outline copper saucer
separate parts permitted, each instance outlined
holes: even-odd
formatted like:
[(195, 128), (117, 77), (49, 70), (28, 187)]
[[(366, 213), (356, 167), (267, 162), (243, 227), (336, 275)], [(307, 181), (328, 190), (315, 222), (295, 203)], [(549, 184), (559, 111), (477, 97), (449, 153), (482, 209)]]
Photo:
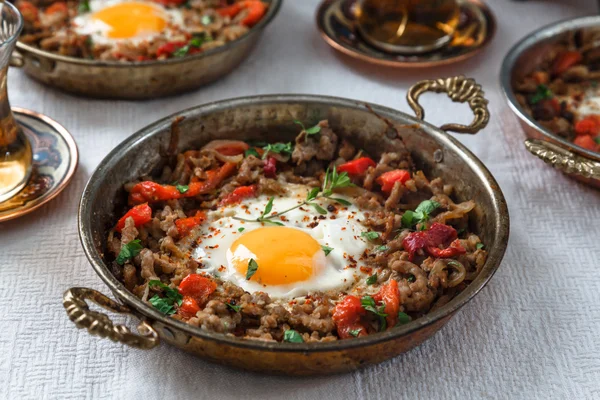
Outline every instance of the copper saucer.
[(468, 59), (477, 54), (490, 43), (496, 31), (496, 21), (494, 15), (486, 4), (479, 0), (459, 0), (461, 15), (460, 24), (450, 44), (444, 47), (429, 53), (409, 55), (386, 53), (368, 44), (361, 36), (356, 26), (355, 14), (358, 0), (325, 0), (318, 9), (316, 17), (318, 29), (325, 41), (335, 49), (349, 56), (374, 64), (400, 68), (418, 68), (439, 66), (454, 63)]
[(67, 130), (55, 121), (44, 115), (25, 109), (12, 107), (15, 118), (30, 141), (33, 153), (33, 170), (28, 185), (14, 197), (0, 204), (0, 222), (20, 217), (33, 211), (54, 198), (68, 185), (76, 170), (78, 163), (78, 151), (75, 141)]

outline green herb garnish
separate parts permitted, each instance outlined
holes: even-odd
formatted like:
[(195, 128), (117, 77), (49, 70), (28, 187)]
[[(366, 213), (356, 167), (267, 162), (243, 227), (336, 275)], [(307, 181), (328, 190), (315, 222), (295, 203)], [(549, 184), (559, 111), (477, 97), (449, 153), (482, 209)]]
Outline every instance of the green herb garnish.
[(321, 127), (318, 125), (316, 125), (312, 127), (307, 129), (302, 122), (298, 120), (294, 120), (294, 123), (299, 125), (301, 126), (303, 131), (305, 131), (307, 135), (315, 135), (321, 132)]
[(484, 248), (484, 244), (482, 243), (477, 243), (476, 245), (476, 249), (479, 250)]
[(232, 304), (228, 302), (227, 301), (226, 306), (235, 312), (239, 312), (241, 308), (241, 306)]
[(284, 332), (284, 342), (295, 343), (303, 343), (304, 341), (301, 335), (296, 331), (291, 329)]
[(158, 287), (162, 289), (165, 297), (161, 297), (155, 294), (149, 301), (154, 307), (162, 313), (167, 315), (171, 315), (175, 313), (175, 303), (177, 306), (181, 306), (183, 300), (183, 296), (179, 292), (178, 290), (171, 288), (167, 285), (158, 280), (152, 280), (147, 283), (150, 288), (154, 287)]
[(376, 253), (377, 252), (383, 252), (389, 250), (389, 247), (385, 245), (382, 245), (375, 248)]
[(411, 274), (407, 279), (408, 282), (412, 282), (411, 283), (416, 281), (416, 277), (415, 276)]
[(403, 312), (399, 312), (398, 315), (398, 321), (397, 325), (402, 325), (412, 321), (412, 318), (407, 314)]
[(369, 240), (372, 241), (379, 239), (380, 235), (379, 232), (371, 231), (367, 231), (369, 232), (363, 232), (361, 233), (361, 237), (364, 237)]
[(122, 246), (119, 254), (116, 261), (119, 265), (124, 265), (128, 261), (139, 254), (144, 247), (141, 245), (141, 241), (139, 239), (135, 239), (126, 244)]
[(187, 55), (192, 48), (199, 48), (205, 43), (213, 39), (209, 36), (202, 37), (195, 37), (190, 40), (186, 45), (180, 48), (173, 52), (173, 57), (182, 57)]
[(187, 185), (178, 185), (180, 184), (176, 185), (176, 189), (182, 194), (186, 193), (189, 189), (189, 186)]
[(594, 141), (598, 144), (600, 144), (600, 136), (598, 136), (594, 138)]
[(321, 188), (312, 188), (307, 194), (306, 200), (297, 205), (283, 211), (271, 214), (272, 211), (274, 198), (270, 198), (261, 216), (253, 220), (246, 219), (234, 216), (233, 218), (241, 221), (250, 222), (255, 222), (272, 224), (282, 226), (283, 224), (275, 219), (288, 212), (306, 205), (313, 207), (318, 213), (323, 215), (327, 214), (327, 210), (322, 207), (313, 201), (320, 198), (326, 198), (344, 205), (350, 204), (347, 200), (331, 197), (333, 191), (338, 188), (354, 186), (346, 172), (339, 174), (334, 166), (333, 170), (327, 170), (325, 176), (324, 181)]
[(323, 251), (324, 251), (325, 255), (328, 256), (334, 249), (328, 246), (324, 245), (321, 246)]
[(549, 99), (553, 97), (553, 93), (551, 91), (546, 85), (540, 84), (537, 88), (535, 93), (530, 99), (530, 104), (536, 104), (542, 100), (547, 99)]
[(293, 151), (293, 147), (291, 142), (287, 142), (289, 143), (281, 143), (267, 144), (267, 145), (263, 147), (264, 152), (262, 158), (266, 160), (266, 158), (270, 152), (273, 153), (286, 155), (291, 155)]
[(248, 267), (246, 275), (246, 280), (250, 280), (251, 278), (256, 272), (258, 268), (258, 264), (257, 263), (254, 259), (250, 259), (248, 263)]
[(89, 0), (80, 0), (79, 3), (79, 8), (78, 6), (79, 13), (84, 13), (92, 11), (89, 3)]
[(348, 332), (351, 336), (355, 337), (359, 337), (358, 336), (362, 330), (363, 329), (353, 329), (355, 330), (351, 330)]
[(250, 156), (254, 156), (258, 158), (260, 158), (260, 156), (256, 149), (254, 148), (250, 148), (244, 152), (244, 156), (246, 157)]
[(366, 281), (367, 285), (372, 285), (376, 283), (378, 278), (378, 274), (376, 273), (374, 273), (374, 274), (368, 277)]
[(244, 231), (246, 229), (244, 227), (240, 227), (239, 229), (238, 227), (238, 232), (240, 232), (240, 233)]
[(386, 320), (387, 314), (384, 312), (385, 308), (385, 304), (383, 301), (380, 306), (377, 306), (375, 300), (370, 296), (363, 296), (361, 300), (361, 304), (364, 309), (376, 315), (379, 319), (380, 326), (379, 327), (379, 331), (383, 331), (387, 328), (387, 324)]
[(441, 204), (435, 201), (431, 200), (425, 200), (419, 204), (415, 211), (407, 210), (403, 215), (401, 221), (402, 227), (406, 228), (411, 229), (419, 223), (423, 223), (429, 220), (430, 214), (435, 210), (441, 206)]

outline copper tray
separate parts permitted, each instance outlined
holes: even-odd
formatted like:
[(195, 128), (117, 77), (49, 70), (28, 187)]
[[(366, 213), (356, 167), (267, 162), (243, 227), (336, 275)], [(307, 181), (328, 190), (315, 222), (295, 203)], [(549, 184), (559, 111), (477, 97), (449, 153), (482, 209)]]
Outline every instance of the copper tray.
[[(161, 120), (137, 132), (115, 148), (100, 164), (90, 179), (82, 196), (78, 217), (79, 233), (85, 253), (97, 274), (108, 286), (118, 301), (114, 301), (94, 290), (85, 288), (72, 288), (65, 293), (64, 304), (70, 318), (78, 327), (87, 329), (89, 333), (112, 339), (136, 348), (151, 349), (163, 341), (215, 362), (255, 371), (293, 375), (312, 375), (348, 371), (391, 358), (418, 345), (430, 337), (482, 289), (500, 265), (508, 242), (509, 220), (507, 206), (498, 184), (482, 163), (468, 150), (443, 130), (474, 133), (486, 126), (489, 116), (480, 86), (470, 79), (457, 77), (419, 82), (409, 92), (409, 103), (416, 113), (414, 117), (389, 108), (341, 98), (304, 95), (281, 95), (259, 96), (227, 100), (194, 107)], [(115, 221), (115, 200), (124, 198), (122, 188), (124, 183), (150, 172), (161, 163), (160, 149), (169, 145), (171, 124), (174, 117), (185, 117), (179, 126), (179, 151), (200, 146), (216, 138), (278, 140), (292, 140), (298, 132), (293, 122), (296, 118), (310, 124), (326, 118), (337, 133), (374, 155), (401, 147), (402, 140), (410, 150), (417, 166), (432, 176), (440, 176), (456, 187), (459, 200), (474, 199), (478, 205), (472, 214), (471, 227), (482, 239), (489, 250), (489, 256), (479, 276), (461, 293), (447, 304), (423, 317), (396, 328), (362, 338), (323, 343), (281, 343), (241, 339), (203, 330), (166, 316), (128, 291), (113, 275), (103, 257), (107, 230)], [(422, 121), (423, 111), (416, 100), (424, 91), (445, 92), (455, 101), (467, 102), (476, 116), (471, 126), (451, 124), (439, 128)], [(133, 315), (141, 320), (136, 334), (123, 325), (114, 325), (106, 315), (88, 309), (87, 299), (111, 311)], [(400, 139), (389, 123), (402, 125)]]

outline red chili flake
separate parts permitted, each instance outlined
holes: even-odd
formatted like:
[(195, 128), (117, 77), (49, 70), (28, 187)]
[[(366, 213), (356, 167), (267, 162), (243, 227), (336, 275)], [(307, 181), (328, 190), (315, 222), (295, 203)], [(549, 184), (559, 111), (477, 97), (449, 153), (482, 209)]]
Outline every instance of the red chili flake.
[(360, 271), (367, 274), (371, 274), (371, 273), (373, 269), (369, 267), (360, 266)]

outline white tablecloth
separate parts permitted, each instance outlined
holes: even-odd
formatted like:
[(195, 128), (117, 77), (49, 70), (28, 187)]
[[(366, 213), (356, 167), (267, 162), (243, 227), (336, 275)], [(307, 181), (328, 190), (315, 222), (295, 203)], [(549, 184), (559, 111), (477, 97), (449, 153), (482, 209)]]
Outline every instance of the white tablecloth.
[[(498, 75), (503, 56), (515, 41), (539, 26), (568, 17), (596, 13), (596, 2), (589, 0), (511, 2), (502, 0), (488, 1), (499, 18), (497, 38), (484, 53), (471, 61), (446, 68), (412, 71), (377, 68), (337, 55), (319, 36), (313, 23), (317, 0), (287, 0), (256, 51), (239, 69), (218, 83), (181, 97), (145, 102), (92, 101), (57, 92), (28, 79), (21, 71), (12, 69), (8, 77), (12, 104), (45, 113), (65, 125), (77, 140), (82, 161), (71, 185), (54, 201), (26, 217), (0, 225), (0, 399), (44, 398), (161, 399), (281, 398), (294, 399), (408, 398), (423, 399), (459, 398), (490, 399), (536, 398), (600, 399), (600, 192), (576, 183), (529, 155), (522, 145), (523, 136), (499, 92)], [(86, 180), (103, 157), (129, 135), (157, 119), (196, 104), (239, 96), (273, 93), (311, 93), (355, 98), (409, 111), (404, 99), (407, 88), (418, 79), (459, 74), (471, 75), (483, 85), (490, 100), (492, 119), (486, 130), (475, 137), (458, 137), (486, 164), (498, 180), (508, 201), (512, 221), (511, 240), (503, 264), (488, 286), (432, 339), (411, 352), (385, 363), (350, 374), (306, 379), (260, 376), (211, 364), (164, 344), (151, 351), (134, 350), (74, 329), (61, 304), (63, 291), (72, 286), (86, 286), (108, 292), (86, 260), (79, 243), (76, 220), (77, 204)], [(453, 105), (444, 95), (424, 95), (428, 120), (438, 123), (453, 121), (468, 122), (472, 119), (467, 105)]]

